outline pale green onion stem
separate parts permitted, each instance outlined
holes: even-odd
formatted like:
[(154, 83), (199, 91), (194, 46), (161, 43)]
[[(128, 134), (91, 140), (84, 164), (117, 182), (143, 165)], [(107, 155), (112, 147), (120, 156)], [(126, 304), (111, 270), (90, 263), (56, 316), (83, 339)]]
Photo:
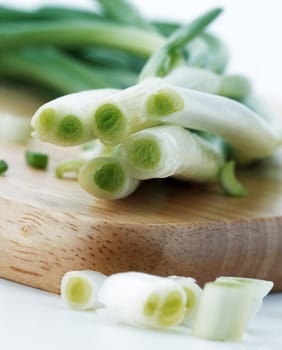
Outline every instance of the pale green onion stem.
[(135, 191), (140, 183), (140, 181), (132, 177), (129, 173), (126, 166), (122, 161), (115, 157), (98, 157), (85, 163), (80, 169), (78, 177), (79, 184), (81, 185), (84, 190), (96, 197), (109, 200), (125, 198)]
[[(152, 81), (149, 79), (145, 81), (104, 98), (100, 100), (100, 101), (92, 115), (92, 125), (95, 135), (104, 143), (114, 145), (121, 143), (132, 133), (147, 126), (145, 117), (141, 112), (141, 103), (148, 89), (152, 87), (152, 84), (160, 84), (158, 79)], [(157, 122), (151, 122), (152, 125)]]
[(31, 124), (34, 129), (33, 135), (40, 140), (62, 146), (72, 146), (84, 143), (91, 140), (95, 137), (90, 121), (91, 110), (95, 108), (95, 104), (103, 97), (107, 96), (114, 93), (119, 90), (111, 89), (101, 89), (99, 90), (92, 90), (75, 93), (63, 96), (47, 103), (40, 107), (32, 118)]
[(171, 84), (190, 89), (204, 92), (214, 94), (225, 96), (237, 100), (243, 100), (247, 98), (251, 93), (251, 84), (249, 80), (245, 77), (241, 75), (224, 75), (222, 76), (212, 72), (205, 69), (193, 67), (185, 66), (181, 66), (183, 67), (178, 67), (171, 71), (165, 78), (166, 81)]
[(61, 282), (61, 295), (64, 301), (70, 308), (83, 310), (94, 309), (98, 306), (97, 299), (97, 294), (99, 289), (106, 278), (106, 276), (98, 272), (93, 271), (89, 270), (82, 270), (80, 271), (71, 271), (66, 273), (63, 278)]
[(70, 174), (74, 174), (74, 178), (77, 178), (77, 175), (81, 166), (84, 164), (83, 162), (76, 159), (72, 159), (74, 160), (66, 160), (62, 162), (57, 165), (55, 171), (57, 179), (58, 178), (63, 178)]
[(169, 328), (181, 323), (185, 314), (186, 296), (181, 286), (172, 280), (165, 278), (138, 272), (127, 272), (111, 275), (105, 282), (99, 292), (98, 297), (98, 301), (108, 309), (109, 314), (119, 321), (125, 323), (133, 325), (139, 325), (152, 328)]
[(281, 136), (271, 122), (267, 123), (255, 113), (239, 102), (220, 96), (205, 93), (189, 89), (187, 89), (163, 83), (163, 86), (158, 86), (152, 85), (152, 89), (148, 89), (147, 95), (144, 99), (144, 113), (149, 120), (179, 125), (184, 127), (208, 132), (223, 138), (228, 143), (231, 145), (236, 153), (237, 160), (241, 162), (246, 162), (270, 156), (282, 142)]
[(212, 282), (205, 285), (198, 309), (193, 323), (192, 334), (197, 337), (205, 339), (221, 341), (237, 341), (241, 340), (249, 320), (249, 311), (252, 304), (252, 299), (253, 295), (250, 289), (244, 285), (226, 281), (224, 282), (218, 281), (216, 282)]
[(213, 141), (209, 141), (178, 126), (174, 125), (163, 125), (142, 130), (130, 136), (123, 145), (121, 145), (119, 151), (128, 163), (128, 168), (133, 177), (140, 179), (161, 178), (171, 176), (183, 180), (201, 182), (215, 180), (224, 161), (224, 156), (222, 148)]

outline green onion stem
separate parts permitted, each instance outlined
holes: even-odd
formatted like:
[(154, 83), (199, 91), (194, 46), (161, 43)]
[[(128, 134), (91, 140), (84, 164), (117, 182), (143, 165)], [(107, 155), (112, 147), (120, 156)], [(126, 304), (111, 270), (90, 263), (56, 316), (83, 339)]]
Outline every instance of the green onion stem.
[(47, 168), (48, 164), (48, 155), (47, 155), (43, 153), (31, 151), (27, 150), (25, 153), (26, 162), (29, 166), (33, 168), (45, 170)]
[(4, 160), (0, 160), (0, 175), (1, 175), (7, 171), (8, 169), (8, 165), (6, 161)]
[(84, 189), (92, 195), (101, 199), (106, 199), (110, 200), (124, 198), (128, 196), (136, 190), (140, 182), (132, 177), (130, 175), (125, 165), (117, 157), (99, 157), (87, 162), (80, 168), (78, 180), (83, 189)]
[(99, 4), (101, 5), (103, 14), (107, 17), (119, 23), (133, 27), (137, 27), (145, 30), (154, 31), (155, 29), (153, 25), (146, 20), (135, 6), (126, 0), (114, 0), (116, 1), (108, 0), (98, 0)]
[(195, 19), (195, 20), (184, 26), (175, 31), (165, 42), (161, 47), (157, 49), (148, 61), (142, 71), (140, 75), (140, 80), (144, 79), (151, 76), (164, 76), (168, 73), (171, 68), (171, 62), (168, 62), (168, 58), (170, 60), (174, 57), (179, 55), (179, 50), (181, 50), (191, 41), (203, 31), (223, 10), (219, 8), (216, 8)]
[(93, 11), (89, 10), (84, 10), (76, 8), (63, 7), (57, 6), (44, 6), (34, 10), (26, 10), (10, 7), (0, 6), (0, 17), (1, 23), (11, 21), (24, 21), (52, 19), (78, 19), (99, 20), (103, 20), (105, 19)]
[(145, 57), (150, 56), (154, 50), (162, 45), (164, 41), (163, 37), (157, 34), (138, 29), (126, 27), (105, 22), (95, 22), (87, 20), (48, 20), (44, 21), (11, 23), (5, 23), (0, 25), (0, 49), (17, 48), (27, 46), (39, 46), (54, 45), (62, 47), (71, 48), (94, 45), (120, 49)]
[(123, 74), (123, 72), (105, 68), (91, 67), (55, 49), (37, 49), (29, 48), (24, 50), (8, 51), (1, 53), (0, 58), (0, 75), (8, 77), (40, 83), (44, 86), (54, 89), (58, 94), (65, 94), (83, 90), (98, 88), (127, 86), (135, 81), (135, 76), (129, 73)]

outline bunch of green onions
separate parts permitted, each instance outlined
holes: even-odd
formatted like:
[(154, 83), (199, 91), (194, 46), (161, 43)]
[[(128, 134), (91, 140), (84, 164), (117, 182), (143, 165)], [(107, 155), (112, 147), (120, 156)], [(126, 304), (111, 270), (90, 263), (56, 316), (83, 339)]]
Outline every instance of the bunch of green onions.
[[(205, 32), (206, 28), (221, 13), (222, 9), (213, 9), (183, 26), (154, 25), (146, 21), (134, 7), (123, 0), (118, 0), (114, 5), (109, 1), (99, 0), (105, 12), (120, 23), (109, 26), (100, 21), (94, 25), (86, 21), (72, 22), (71, 29), (66, 20), (50, 27), (43, 23), (31, 39), (25, 26), (21, 28), (21, 36), (31, 45), (54, 44), (64, 47), (95, 44), (145, 58), (150, 56), (138, 76), (138, 81), (127, 88), (110, 84), (106, 88), (73, 93), (51, 101), (39, 108), (32, 120), (35, 136), (43, 141), (62, 146), (72, 146), (91, 142), (95, 155), (88, 161), (76, 162), (73, 168), (71, 163), (65, 163), (59, 167), (60, 176), (71, 170), (77, 171), (79, 184), (90, 194), (103, 199), (117, 199), (126, 197), (136, 190), (141, 181), (154, 178), (174, 177), (184, 181), (203, 182), (218, 181), (227, 195), (242, 196), (248, 193), (235, 177), (234, 163), (247, 164), (260, 159), (271, 156), (282, 143), (282, 128), (276, 121), (264, 118), (258, 105), (250, 104), (253, 92), (249, 79), (240, 75), (229, 75), (225, 73), (228, 56), (225, 47), (217, 37)], [(9, 41), (2, 37), (0, 27), (0, 45), (11, 48), (16, 39)], [(165, 29), (171, 31), (171, 26), (173, 30), (166, 40), (159, 32)], [(18, 33), (10, 31), (11, 38), (16, 38)], [(129, 24), (128, 12), (134, 20)]]

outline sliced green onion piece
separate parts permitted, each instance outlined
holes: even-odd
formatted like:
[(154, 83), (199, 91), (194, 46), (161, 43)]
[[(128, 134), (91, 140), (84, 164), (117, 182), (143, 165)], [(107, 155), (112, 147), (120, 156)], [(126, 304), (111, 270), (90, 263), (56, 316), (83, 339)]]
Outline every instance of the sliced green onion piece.
[(175, 281), (165, 278), (138, 272), (126, 272), (112, 275), (105, 282), (99, 291), (98, 297), (98, 301), (105, 306), (116, 320), (129, 324), (135, 325), (139, 325), (152, 328), (167, 328), (175, 326), (181, 322), (185, 314), (186, 296), (182, 288)]
[(253, 298), (252, 305), (250, 308), (250, 312), (249, 319), (251, 320), (259, 310), (261, 307), (263, 302), (263, 298), (270, 292), (274, 285), (272, 281), (263, 280), (250, 278), (237, 277), (227, 276), (221, 276), (216, 279), (216, 282), (229, 282), (238, 283), (246, 286), (251, 288), (253, 292)]
[(65, 177), (66, 174), (70, 173), (74, 173), (76, 179), (80, 168), (84, 163), (83, 161), (77, 160), (66, 160), (57, 165), (55, 170), (56, 176), (57, 178), (61, 178)]
[(226, 163), (222, 166), (222, 167), (219, 174), (219, 179), (220, 185), (224, 192), (226, 194), (231, 196), (240, 197), (246, 196), (248, 193), (246, 189), (243, 186), (237, 179), (235, 175), (235, 163), (234, 161), (230, 161)]
[(8, 170), (8, 165), (6, 161), (4, 160), (0, 160), (0, 175), (4, 173)]
[(173, 276), (169, 276), (170, 280), (171, 279), (180, 285), (183, 289), (185, 293), (187, 298), (186, 305), (186, 310), (185, 317), (183, 321), (186, 323), (194, 319), (196, 313), (199, 306), (201, 295), (202, 297), (202, 288), (196, 283), (195, 279), (188, 277)]
[(249, 311), (252, 304), (252, 298), (253, 296), (250, 288), (246, 287), (245, 285), (227, 281), (223, 282), (215, 282), (207, 283), (204, 288), (203, 292), (193, 325), (192, 334), (197, 337), (205, 339), (223, 341), (237, 341), (241, 340), (249, 320)]
[(127, 168), (121, 161), (114, 157), (98, 157), (85, 163), (80, 169), (78, 177), (79, 184), (88, 192), (94, 196), (103, 199), (118, 199), (127, 197), (136, 190), (140, 182), (132, 177), (128, 172)]
[(26, 162), (29, 166), (33, 168), (45, 170), (47, 168), (48, 164), (48, 155), (47, 155), (43, 153), (27, 150), (25, 153)]
[(92, 309), (96, 308), (98, 306), (97, 301), (97, 294), (102, 284), (105, 280), (106, 276), (98, 272), (93, 271), (89, 270), (84, 270), (80, 271), (71, 271), (66, 273), (63, 278), (61, 284), (61, 295), (64, 301), (70, 308), (83, 310)]
[(30, 125), (30, 118), (11, 114), (1, 113), (0, 124), (0, 141), (6, 141), (20, 143), (26, 143), (31, 139), (31, 135), (32, 129)]

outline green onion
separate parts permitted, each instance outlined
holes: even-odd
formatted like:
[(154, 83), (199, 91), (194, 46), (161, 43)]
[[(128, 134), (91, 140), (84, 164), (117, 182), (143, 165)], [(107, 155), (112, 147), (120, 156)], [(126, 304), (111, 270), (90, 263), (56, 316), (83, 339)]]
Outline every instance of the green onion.
[(182, 66), (175, 69), (164, 78), (168, 83), (173, 84), (182, 87), (203, 92), (225, 96), (237, 100), (244, 100), (250, 95), (251, 91), (251, 84), (249, 80), (245, 77), (240, 75), (219, 75), (207, 70), (200, 68), (186, 66)]
[(47, 168), (48, 164), (48, 155), (47, 155), (43, 153), (36, 152), (27, 150), (25, 153), (25, 156), (26, 162), (29, 166), (33, 168), (45, 170)]
[[(157, 86), (152, 81), (152, 88), (148, 88), (147, 95), (144, 101), (144, 106), (142, 122), (144, 123), (144, 113), (152, 122), (157, 120), (161, 123), (172, 123), (188, 128), (205, 131), (221, 137), (234, 148), (236, 155), (238, 161), (243, 162), (251, 161), (269, 156), (279, 147), (282, 142), (282, 138), (277, 129), (274, 122), (266, 122), (255, 113), (240, 103), (224, 97), (201, 92), (165, 84)], [(169, 114), (163, 112), (163, 104), (167, 104), (180, 107), (171, 109)]]
[(91, 125), (91, 112), (101, 98), (112, 94), (117, 91), (113, 89), (102, 89), (98, 90), (90, 90), (67, 95), (56, 99), (45, 104), (38, 109), (32, 119), (31, 124), (34, 129), (34, 136), (43, 141), (52, 143), (63, 146), (73, 146), (87, 142), (93, 139), (95, 135), (94, 134)]
[(139, 325), (154, 328), (162, 328), (164, 329), (175, 326), (181, 322), (185, 314), (186, 296), (182, 288), (175, 282), (169, 279), (138, 272), (127, 272), (115, 274), (107, 278), (98, 293), (98, 301), (107, 308), (108, 312), (117, 320), (121, 322), (133, 325)]
[(222, 11), (222, 9), (217, 8), (210, 11), (199, 17), (190, 23), (180, 28), (173, 33), (161, 47), (157, 49), (147, 62), (140, 75), (140, 81), (148, 77), (157, 76), (162, 77), (166, 75), (170, 71), (173, 64), (174, 59), (179, 56), (179, 51), (190, 41), (200, 34), (204, 30)]
[(147, 21), (141, 14), (135, 6), (128, 1), (124, 0), (114, 0), (116, 1), (108, 0), (98, 0), (98, 1), (102, 7), (103, 14), (107, 17), (119, 23), (134, 27), (143, 28), (141, 29), (152, 31), (154, 30), (154, 26)]
[(103, 199), (107, 199), (109, 200), (125, 198), (135, 191), (140, 182), (132, 177), (129, 173), (124, 163), (117, 158), (108, 156), (109, 157), (97, 157), (85, 163), (80, 169), (78, 177), (78, 181), (82, 188), (94, 196)]
[(8, 169), (8, 165), (6, 161), (4, 160), (0, 160), (0, 175), (4, 174)]
[(70, 308), (83, 310), (94, 309), (98, 306), (97, 303), (97, 296), (99, 289), (104, 281), (106, 276), (98, 272), (93, 271), (89, 270), (83, 270), (81, 271), (71, 271), (66, 273), (63, 278), (61, 284), (61, 295), (64, 301)]
[(143, 57), (148, 57), (158, 47), (162, 44), (164, 40), (160, 35), (139, 29), (125, 27), (105, 22), (95, 22), (87, 20), (46, 20), (44, 21), (33, 22), (3, 23), (0, 26), (0, 49), (8, 49), (29, 46), (39, 46), (54, 45), (58, 47), (73, 48), (77, 47), (94, 45), (114, 48), (119, 49), (139, 55)]
[(145, 129), (134, 134), (129, 137), (125, 144), (120, 146), (120, 151), (124, 159), (127, 159), (129, 172), (137, 179), (161, 178), (170, 176), (187, 181), (191, 180), (199, 182), (215, 180), (222, 165), (224, 160), (224, 156), (222, 150), (214, 142), (209, 141), (178, 126), (174, 125), (164, 125)]
[(249, 311), (252, 304), (253, 295), (250, 288), (244, 285), (226, 281), (224, 282), (217, 281), (206, 284), (203, 291), (198, 310), (197, 310), (192, 330), (192, 334), (197, 337), (205, 339), (223, 341), (237, 341), (241, 340), (249, 320)]
[(222, 190), (223, 188), (224, 193), (231, 196), (242, 197), (246, 196), (248, 193), (247, 191), (237, 179), (235, 175), (235, 163), (234, 161), (230, 161), (225, 164), (222, 167), (219, 174), (219, 180)]
[(96, 67), (91, 67), (55, 49), (39, 49), (27, 48), (29, 49), (6, 51), (0, 54), (0, 76), (24, 81), (33, 82), (52, 89), (58, 94), (65, 94), (88, 89), (112, 87), (122, 87), (130, 85), (135, 82), (136, 78), (128, 73), (124, 74), (116, 70)]

